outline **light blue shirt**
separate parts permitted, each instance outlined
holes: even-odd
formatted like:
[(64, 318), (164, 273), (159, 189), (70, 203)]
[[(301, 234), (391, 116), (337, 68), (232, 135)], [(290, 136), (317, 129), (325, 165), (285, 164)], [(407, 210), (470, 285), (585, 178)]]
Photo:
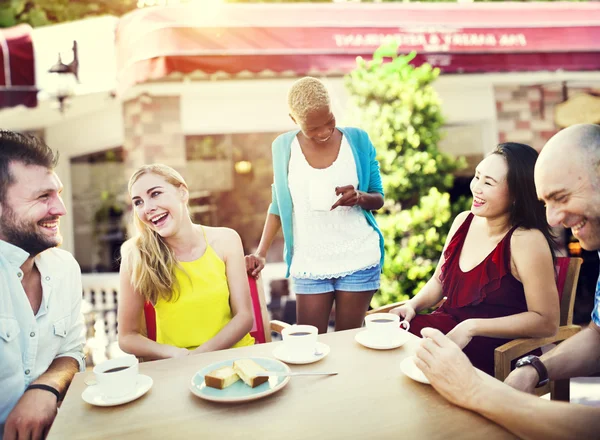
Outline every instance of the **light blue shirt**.
[[(592, 313), (592, 320), (596, 325), (600, 327), (600, 275), (599, 277), (595, 292), (595, 298), (594, 307)], [(599, 251), (599, 255), (600, 257), (600, 253)]]
[[(290, 276), (290, 269), (293, 252), (293, 205), (288, 183), (288, 168), (290, 160), (292, 142), (300, 130), (294, 130), (278, 136), (274, 141), (272, 145), (274, 180), (272, 187), (272, 201), (268, 212), (280, 217), (284, 239), (284, 259), (287, 265), (286, 277)], [(367, 133), (361, 129), (349, 127), (336, 127), (347, 139), (353, 153), (357, 169), (358, 181), (358, 190), (365, 192), (384, 194), (380, 172), (375, 149), (371, 142)], [(383, 267), (384, 255), (384, 242), (382, 234), (371, 211), (363, 210), (362, 211), (368, 223), (379, 235), (380, 254), (380, 266)]]
[(5, 420), (28, 386), (48, 369), (55, 358), (67, 356), (76, 359), (82, 372), (86, 369), (83, 351), (85, 340), (85, 328), (81, 311), (82, 293), (80, 266), (69, 252), (55, 248), (46, 250), (35, 258), (35, 264), (41, 274), (42, 298), (40, 307), (35, 317), (30, 303), (21, 282), (23, 275), (21, 267), (29, 256), (27, 252), (7, 242), (0, 240), (0, 440), (3, 433)]

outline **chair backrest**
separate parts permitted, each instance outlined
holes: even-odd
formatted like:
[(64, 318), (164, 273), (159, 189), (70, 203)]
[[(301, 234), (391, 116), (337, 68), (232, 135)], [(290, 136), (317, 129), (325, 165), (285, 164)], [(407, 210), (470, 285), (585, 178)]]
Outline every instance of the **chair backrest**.
[(560, 326), (572, 325), (574, 304), (578, 279), (581, 266), (583, 260), (580, 258), (558, 257), (555, 262), (556, 275), (557, 279), (556, 282), (559, 295), (560, 307)]
[[(263, 286), (261, 278), (256, 279), (252, 276), (248, 276), (254, 321), (250, 334), (255, 340), (257, 344), (262, 343), (271, 342), (271, 331), (269, 322), (269, 318)], [(152, 340), (156, 341), (156, 321), (155, 310), (151, 303), (146, 302), (144, 306), (144, 314), (146, 327), (147, 337)]]
[(146, 327), (146, 335), (150, 340), (156, 341), (156, 321), (155, 310), (152, 304), (147, 301), (144, 305), (144, 315)]
[(257, 279), (251, 276), (248, 276), (248, 280), (249, 284), (253, 310), (254, 323), (250, 335), (255, 338), (256, 343), (262, 343), (271, 342), (271, 332), (269, 316), (264, 291), (262, 276)]

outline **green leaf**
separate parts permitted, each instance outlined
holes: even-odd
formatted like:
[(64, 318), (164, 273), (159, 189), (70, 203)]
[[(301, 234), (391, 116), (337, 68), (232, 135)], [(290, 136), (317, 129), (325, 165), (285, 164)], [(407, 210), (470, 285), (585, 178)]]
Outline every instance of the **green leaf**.
[(23, 18), (33, 27), (46, 25), (50, 23), (46, 14), (46, 11), (38, 8), (34, 8), (23, 14)]
[(11, 0), (9, 3), (9, 7), (13, 9), (15, 16), (17, 16), (21, 14), (25, 9), (27, 2), (26, 0)]
[(6, 8), (0, 8), (0, 27), (10, 27), (16, 25), (17, 23), (16, 15), (14, 9), (13, 9), (9, 7), (8, 8), (4, 7)]
[(381, 60), (384, 58), (395, 58), (397, 55), (399, 46), (398, 42), (394, 40), (390, 40), (390, 41), (381, 46), (374, 52), (373, 57), (374, 60)]

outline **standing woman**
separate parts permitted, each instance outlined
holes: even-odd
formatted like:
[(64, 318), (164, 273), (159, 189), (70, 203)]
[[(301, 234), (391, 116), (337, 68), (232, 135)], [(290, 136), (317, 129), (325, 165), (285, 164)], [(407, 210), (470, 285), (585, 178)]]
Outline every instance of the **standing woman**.
[(381, 208), (384, 202), (381, 178), (375, 150), (366, 132), (357, 128), (337, 128), (327, 89), (320, 80), (306, 76), (293, 84), (288, 95), (289, 116), (301, 128), (281, 135), (272, 144), (274, 179), (272, 187), (272, 200), (257, 252), (246, 257), (247, 271), (256, 277), (263, 268), (267, 252), (278, 230), (282, 227), (285, 244), (284, 257), (288, 267), (286, 277), (291, 275), (297, 299), (297, 323), (315, 325), (321, 334), (327, 331), (329, 317), (334, 301), (336, 305), (335, 331), (360, 327), (372, 297), (380, 285), (381, 266), (383, 259), (383, 238), (371, 211)]
[[(134, 225), (138, 234), (123, 244), (118, 315), (119, 329), (119, 345), (122, 350), (140, 357), (155, 359), (169, 358), (254, 344), (254, 340), (248, 333), (254, 325), (242, 245), (239, 235), (231, 229), (207, 227), (193, 223), (189, 215), (188, 206), (189, 194), (187, 186), (179, 173), (166, 165), (154, 164), (141, 167), (131, 177), (128, 186), (134, 209)], [(154, 305), (156, 313), (156, 342), (142, 335), (142, 320), (144, 305), (147, 300)]]

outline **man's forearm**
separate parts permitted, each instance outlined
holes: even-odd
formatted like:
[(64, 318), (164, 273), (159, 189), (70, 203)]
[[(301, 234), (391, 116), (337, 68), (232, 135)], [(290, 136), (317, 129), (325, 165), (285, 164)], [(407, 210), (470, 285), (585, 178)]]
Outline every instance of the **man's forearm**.
[(62, 397), (63, 396), (71, 382), (74, 376), (79, 370), (79, 364), (73, 357), (59, 357), (54, 360), (49, 367), (46, 372), (39, 376), (33, 383), (36, 384), (43, 384), (51, 386), (59, 391)]
[(562, 440), (580, 438), (596, 438), (600, 432), (600, 408), (586, 407), (581, 405), (550, 401), (525, 393), (516, 390), (500, 382), (485, 382), (469, 406), (470, 409), (497, 423), (521, 438), (529, 440)]
[(541, 357), (541, 359), (548, 370), (549, 378), (553, 380), (557, 380), (581, 376), (588, 376), (600, 371), (600, 330), (595, 324), (591, 323), (589, 327), (558, 345), (558, 346)]

